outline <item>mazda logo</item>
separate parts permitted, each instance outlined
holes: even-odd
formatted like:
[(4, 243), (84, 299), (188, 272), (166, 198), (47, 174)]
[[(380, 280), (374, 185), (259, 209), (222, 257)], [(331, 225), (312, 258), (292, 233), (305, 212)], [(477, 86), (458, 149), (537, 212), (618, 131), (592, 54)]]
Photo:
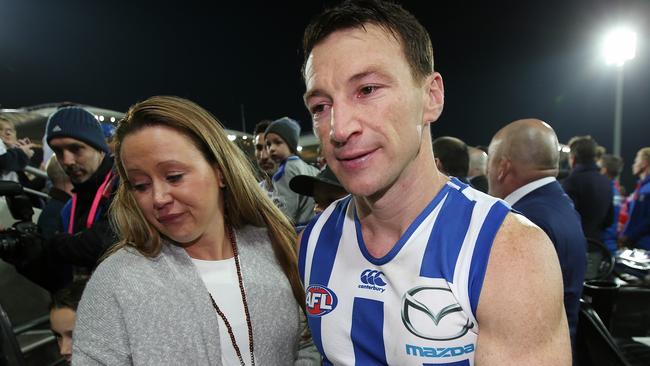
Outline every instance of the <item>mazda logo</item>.
[(443, 318), (451, 314), (462, 312), (461, 306), (455, 303), (445, 306), (437, 313), (432, 310), (426, 305), (417, 299), (415, 295), (422, 291), (434, 291), (441, 292), (441, 295), (448, 298), (453, 301), (453, 296), (450, 289), (441, 287), (417, 286), (407, 291), (402, 298), (402, 303), (401, 316), (403, 323), (412, 334), (420, 338), (436, 341), (446, 341), (456, 339), (465, 335), (475, 325), (467, 318), (464, 325), (460, 326), (458, 330), (452, 330), (449, 335), (436, 335), (423, 331), (432, 328), (426, 324), (413, 324), (410, 314), (415, 311), (419, 312), (425, 315), (430, 319), (433, 326), (438, 327)]

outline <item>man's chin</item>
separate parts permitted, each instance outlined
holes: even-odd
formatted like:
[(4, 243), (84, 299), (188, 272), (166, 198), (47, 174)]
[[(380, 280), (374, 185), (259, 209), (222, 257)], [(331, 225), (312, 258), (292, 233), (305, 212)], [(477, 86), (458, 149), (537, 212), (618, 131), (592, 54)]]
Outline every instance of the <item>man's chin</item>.
[(89, 177), (88, 175), (84, 174), (80, 175), (69, 175), (71, 182), (75, 184), (80, 184), (85, 182)]

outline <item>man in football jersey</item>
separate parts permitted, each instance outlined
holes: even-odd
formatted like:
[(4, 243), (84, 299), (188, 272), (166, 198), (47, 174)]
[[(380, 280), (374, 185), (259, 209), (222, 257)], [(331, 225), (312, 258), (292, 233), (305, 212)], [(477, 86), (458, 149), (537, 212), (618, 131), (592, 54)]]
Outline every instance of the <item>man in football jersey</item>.
[(308, 225), (300, 237), (299, 268), (306, 291), (306, 309), (312, 336), (327, 365), (413, 365), (449, 363), (460, 365), (568, 365), (571, 361), (569, 334), (563, 304), (562, 279), (557, 257), (546, 234), (521, 215), (511, 213), (508, 205), (438, 172), (432, 150), (429, 125), (440, 117), (444, 103), (444, 89), (441, 75), (433, 70), (433, 52), (428, 33), (410, 13), (392, 3), (367, 0), (346, 2), (319, 15), (306, 29), (304, 39), (305, 63), (302, 69), (306, 87), (304, 98), (329, 166), (352, 196), (334, 203)]

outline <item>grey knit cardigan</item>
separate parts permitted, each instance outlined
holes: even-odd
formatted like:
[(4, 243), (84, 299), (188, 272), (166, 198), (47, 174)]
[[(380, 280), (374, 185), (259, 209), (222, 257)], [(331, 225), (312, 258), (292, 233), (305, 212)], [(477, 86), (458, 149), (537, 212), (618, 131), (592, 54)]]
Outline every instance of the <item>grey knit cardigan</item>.
[[(73, 365), (221, 365), (221, 359), (218, 318), (203, 282), (185, 249), (165, 242), (161, 254), (154, 258), (146, 258), (131, 248), (123, 248), (101, 263), (88, 283), (79, 306), (73, 339)], [(311, 340), (301, 336), (307, 327), (303, 314), (296, 303), (289, 284), (274, 256), (266, 229), (248, 226), (235, 232), (253, 330), (256, 365), (293, 365), (297, 366), (320, 365), (320, 357)], [(240, 344), (240, 348), (248, 349), (248, 344)]]

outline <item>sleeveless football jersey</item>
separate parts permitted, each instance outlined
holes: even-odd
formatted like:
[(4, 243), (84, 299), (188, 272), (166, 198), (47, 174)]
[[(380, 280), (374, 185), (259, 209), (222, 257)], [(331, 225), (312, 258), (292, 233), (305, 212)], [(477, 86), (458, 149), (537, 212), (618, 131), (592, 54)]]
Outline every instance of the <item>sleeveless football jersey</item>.
[(471, 188), (456, 179), (451, 179), (413, 222), (391, 250), (383, 258), (374, 258), (368, 253), (362, 234), (353, 199), (349, 196), (333, 204), (308, 226), (303, 233), (299, 257), (299, 268), (306, 292), (306, 309), (314, 343), (323, 355), (325, 365), (441, 365), (472, 366), (479, 327), (475, 315), (492, 242), (510, 207), (505, 203)]

